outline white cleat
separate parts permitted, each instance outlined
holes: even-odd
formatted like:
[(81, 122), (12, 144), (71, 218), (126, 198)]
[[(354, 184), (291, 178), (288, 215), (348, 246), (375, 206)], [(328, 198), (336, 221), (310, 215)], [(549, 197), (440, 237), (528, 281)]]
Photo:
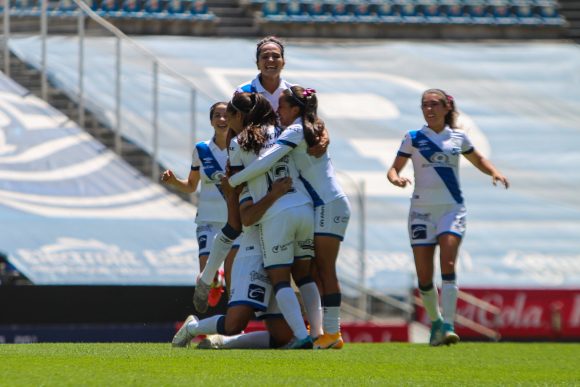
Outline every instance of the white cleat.
[(224, 336), (217, 334), (213, 334), (215, 335), (209, 335), (199, 342), (197, 349), (222, 349), (224, 345)]
[(198, 277), (195, 288), (194, 292), (193, 303), (198, 313), (205, 313), (208, 308), (208, 296), (210, 291), (211, 285), (206, 284)]
[(194, 321), (196, 322), (198, 321), (196, 317), (190, 314), (186, 319), (183, 324), (173, 337), (172, 342), (172, 347), (177, 347), (182, 348), (190, 346), (191, 340), (195, 337), (187, 331), (187, 326), (188, 324)]

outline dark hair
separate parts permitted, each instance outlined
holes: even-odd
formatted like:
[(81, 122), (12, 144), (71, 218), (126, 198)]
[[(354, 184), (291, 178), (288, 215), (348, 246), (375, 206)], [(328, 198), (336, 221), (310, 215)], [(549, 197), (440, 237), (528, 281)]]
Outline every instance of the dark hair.
[(242, 149), (246, 151), (251, 151), (257, 154), (266, 144), (268, 137), (265, 128), (276, 124), (276, 115), (269, 101), (259, 93), (247, 93), (235, 93), (231, 100), (227, 106), (227, 112), (231, 114), (238, 112), (242, 114), (243, 118), (242, 124), (243, 128), (242, 132), (238, 134), (238, 141)]
[(209, 115), (210, 117), (210, 123), (213, 118), (213, 115), (215, 110), (218, 106), (223, 104), (223, 105), (227, 107), (227, 102), (220, 101), (215, 103), (210, 107)]
[(284, 57), (284, 46), (282, 42), (277, 38), (274, 36), (269, 36), (264, 38), (257, 43), (256, 56), (256, 61), (258, 62), (262, 46), (269, 43), (273, 43), (279, 46), (281, 51), (281, 55), (283, 59)]
[(454, 98), (441, 89), (429, 89), (424, 91), (421, 98), (421, 103), (423, 102), (423, 98), (428, 94), (437, 94), (441, 96), (440, 101), (444, 106), (452, 108), (446, 115), (445, 118), (445, 124), (454, 129), (458, 128), (457, 123), (459, 113), (456, 109), (455, 102)]
[(296, 85), (283, 91), (283, 99), (292, 106), (296, 106), (300, 108), (300, 113), (303, 123), (304, 136), (308, 146), (312, 146), (318, 144), (325, 127), (324, 121), (319, 118), (317, 114), (318, 103), (315, 90), (306, 88)]

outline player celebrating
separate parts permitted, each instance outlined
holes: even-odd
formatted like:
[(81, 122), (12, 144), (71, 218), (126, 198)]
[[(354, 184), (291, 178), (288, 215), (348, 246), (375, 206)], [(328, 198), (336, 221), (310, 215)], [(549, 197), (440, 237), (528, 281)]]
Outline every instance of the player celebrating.
[[(229, 182), (232, 186), (236, 186), (264, 173), (283, 157), (290, 153), (297, 165), (301, 178), (313, 200), (315, 209), (315, 227), (314, 236), (316, 269), (321, 283), (322, 295), (322, 304), (324, 311), (323, 322), (324, 332), (315, 343), (315, 348), (341, 348), (343, 344), (339, 321), (341, 298), (340, 288), (336, 273), (336, 264), (340, 243), (343, 239), (350, 216), (350, 204), (345, 194), (337, 181), (329, 155), (325, 153), (322, 157), (318, 158), (308, 155), (306, 146), (313, 146), (318, 142), (324, 129), (324, 122), (317, 117), (317, 108), (318, 104), (315, 90), (296, 85), (282, 92), (279, 102), (278, 114), (281, 125), (286, 127), (274, 145), (266, 152), (240, 172), (230, 177)], [(335, 221), (324, 221), (324, 217)]]
[[(195, 192), (200, 181), (201, 183), (196, 221), (197, 227), (196, 231), (199, 248), (199, 256), (200, 274), (204, 269), (208, 261), (209, 253), (218, 232), (224, 227), (227, 216), (226, 203), (219, 187), (221, 177), (224, 176), (227, 159), (227, 136), (228, 128), (226, 118), (227, 102), (217, 102), (210, 107), (210, 121), (214, 131), (214, 136), (210, 140), (197, 143), (193, 155), (190, 173), (187, 180), (177, 178), (171, 169), (164, 171), (161, 177), (161, 181), (176, 188), (181, 192), (188, 193)], [(221, 263), (212, 273), (208, 281), (209, 285), (205, 297), (206, 302), (211, 306), (216, 306), (223, 292), (222, 279), (215, 275)], [(232, 262), (239, 245), (233, 243), (233, 237), (232, 243), (227, 246), (225, 264), (226, 281), (229, 285)]]
[[(454, 344), (459, 341), (459, 336), (453, 331), (458, 289), (456, 282), (455, 266), (459, 248), (466, 226), (466, 209), (459, 184), (459, 155), (463, 155), (480, 171), (492, 177), (492, 182), (495, 186), (499, 180), (508, 189), (510, 182), (482, 154), (475, 150), (465, 132), (456, 129), (456, 122), (458, 115), (453, 97), (439, 89), (429, 89), (422, 93), (421, 108), (426, 124), (421, 129), (409, 131), (405, 136), (393, 164), (386, 175), (388, 179), (394, 186), (403, 187), (411, 183), (410, 179), (398, 175), (410, 157), (413, 164), (415, 181), (408, 221), (408, 229), (418, 278), (420, 294), (428, 315), (432, 322), (429, 345)], [(439, 310), (437, 289), (433, 286), (434, 262), (434, 255), (436, 244), (440, 249), (440, 260), (442, 280), (442, 301), (443, 317)]]

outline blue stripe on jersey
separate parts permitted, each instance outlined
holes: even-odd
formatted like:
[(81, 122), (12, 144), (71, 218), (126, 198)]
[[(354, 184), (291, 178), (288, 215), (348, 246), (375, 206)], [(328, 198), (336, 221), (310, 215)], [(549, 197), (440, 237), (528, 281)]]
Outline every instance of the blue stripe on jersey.
[(408, 158), (411, 157), (411, 154), (408, 154), (404, 152), (400, 151), (398, 151), (397, 154), (397, 156), (400, 156)]
[(197, 171), (201, 168), (199, 166), (191, 166), (191, 171)]
[[(341, 240), (339, 241), (343, 241), (343, 236), (337, 234), (327, 233), (323, 233), (315, 232), (314, 235), (317, 236), (322, 236), (331, 237)], [(316, 258), (316, 257), (317, 256), (313, 257)]]
[(254, 87), (252, 83), (250, 83), (241, 87), (241, 89), (244, 93), (245, 92), (253, 93), (257, 91), (255, 87)]
[(298, 145), (289, 141), (279, 139), (275, 142), (278, 144), (284, 145), (289, 147), (294, 148)]
[(313, 201), (313, 206), (316, 207), (320, 206), (324, 204), (323, 200), (322, 200), (309, 182), (300, 175), (299, 178), (302, 182)]
[(240, 205), (248, 201), (251, 201), (252, 199), (251, 197), (247, 197), (243, 199), (239, 202)]
[(471, 147), (471, 148), (464, 152), (461, 153), (463, 154), (469, 154), (473, 152), (474, 151), (474, 147)]
[[(413, 147), (417, 148), (422, 156), (430, 163), (432, 158), (436, 153), (440, 153), (443, 151), (426, 136), (418, 130), (410, 132)], [(463, 199), (457, 179), (451, 167), (443, 167), (434, 167), (434, 169), (442, 179), (445, 185), (456, 202), (459, 204), (463, 204)], [(421, 141), (421, 147), (419, 144)]]
[(208, 144), (204, 142), (201, 142), (195, 145), (197, 150), (206, 175), (214, 182), (216, 187), (224, 199), (225, 197), (219, 184), (215, 182), (225, 175), (223, 170), (219, 163), (211, 151)]

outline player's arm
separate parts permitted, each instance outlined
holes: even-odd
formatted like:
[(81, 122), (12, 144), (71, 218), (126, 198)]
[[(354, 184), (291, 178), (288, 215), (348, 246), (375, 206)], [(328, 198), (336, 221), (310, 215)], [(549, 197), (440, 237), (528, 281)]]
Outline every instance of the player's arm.
[(250, 198), (242, 199), (239, 206), (240, 210), (241, 221), (244, 226), (250, 226), (260, 221), (260, 220), (268, 209), (273, 205), (276, 200), (288, 192), (292, 187), (292, 179), (289, 177), (285, 177), (274, 181), (268, 194), (261, 199), (256, 204)]
[(387, 173), (387, 178), (391, 184), (403, 188), (408, 184), (412, 184), (411, 180), (405, 177), (400, 177), (400, 172), (404, 167), (408, 161), (408, 157), (399, 153), (396, 157)]
[(196, 191), (200, 178), (200, 173), (199, 169), (192, 169), (189, 174), (187, 180), (176, 177), (172, 170), (167, 170), (162, 173), (161, 177), (161, 181), (165, 184), (169, 185), (175, 188), (179, 191), (185, 193), (192, 193)]
[(263, 174), (267, 171), (279, 160), (293, 149), (293, 144), (280, 142), (277, 142), (269, 149), (265, 153), (238, 172), (231, 176), (228, 181), (231, 186), (235, 187), (256, 177)]
[(494, 165), (479, 152), (476, 150), (472, 150), (472, 151), (464, 153), (463, 154), (467, 160), (468, 160), (478, 169), (482, 172), (492, 177), (492, 181), (493, 185), (497, 185), (498, 181), (502, 183), (506, 189), (509, 188), (509, 183), (508, 179), (497, 170)]

